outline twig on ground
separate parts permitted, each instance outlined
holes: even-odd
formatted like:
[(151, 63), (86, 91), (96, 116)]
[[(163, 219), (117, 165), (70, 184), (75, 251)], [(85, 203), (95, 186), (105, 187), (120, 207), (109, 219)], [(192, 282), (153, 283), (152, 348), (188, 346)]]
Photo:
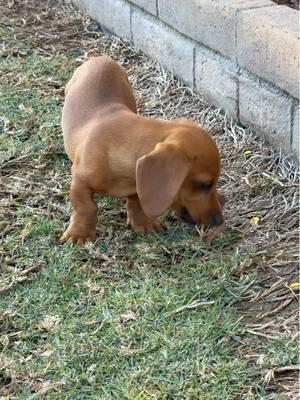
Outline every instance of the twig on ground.
[(201, 307), (206, 307), (214, 304), (215, 302), (216, 301), (211, 301), (203, 302), (195, 301), (191, 303), (178, 308), (177, 309), (166, 313), (165, 316), (167, 317), (171, 315), (176, 314), (189, 309), (193, 309)]
[(300, 370), (300, 366), (298, 365), (293, 365), (291, 366), (277, 367), (270, 370), (265, 374), (264, 381), (265, 384), (269, 384), (271, 381), (275, 379), (275, 375), (278, 374), (294, 371), (298, 371)]

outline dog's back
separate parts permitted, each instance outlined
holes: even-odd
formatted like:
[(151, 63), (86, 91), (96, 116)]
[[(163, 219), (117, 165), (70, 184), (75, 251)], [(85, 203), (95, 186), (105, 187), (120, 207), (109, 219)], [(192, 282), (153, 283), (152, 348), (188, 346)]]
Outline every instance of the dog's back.
[(125, 72), (121, 66), (108, 57), (105, 56), (93, 57), (76, 69), (72, 77), (65, 87), (65, 99), (62, 116), (62, 126), (66, 150), (71, 159), (77, 134), (81, 136), (88, 134), (90, 125), (95, 126), (92, 121), (97, 121), (101, 124), (101, 119), (109, 113), (114, 111), (119, 108), (126, 108), (135, 113), (137, 112), (136, 103), (132, 89)]
[(88, 105), (94, 108), (98, 106), (104, 106), (107, 104), (117, 103), (126, 104), (129, 109), (136, 113), (136, 104), (132, 89), (124, 69), (117, 63), (108, 57), (106, 56), (98, 56), (90, 59), (76, 69), (72, 77), (66, 86), (65, 92), (66, 100), (70, 98), (70, 96), (76, 96), (76, 104), (81, 100), (82, 106)]

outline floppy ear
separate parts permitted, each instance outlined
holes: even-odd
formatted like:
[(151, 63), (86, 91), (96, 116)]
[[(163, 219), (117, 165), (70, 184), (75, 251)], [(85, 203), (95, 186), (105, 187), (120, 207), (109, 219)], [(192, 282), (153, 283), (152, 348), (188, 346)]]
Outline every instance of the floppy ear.
[(180, 151), (173, 144), (159, 143), (152, 152), (138, 159), (136, 169), (137, 193), (144, 211), (147, 216), (152, 217), (156, 217), (164, 213), (171, 205), (177, 193), (187, 174), (189, 166), (189, 162)]

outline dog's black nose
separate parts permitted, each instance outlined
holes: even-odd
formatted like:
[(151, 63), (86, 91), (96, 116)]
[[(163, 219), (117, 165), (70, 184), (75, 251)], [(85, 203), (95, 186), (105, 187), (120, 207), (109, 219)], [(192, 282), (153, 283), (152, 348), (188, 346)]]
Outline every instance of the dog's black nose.
[(224, 220), (223, 216), (220, 214), (216, 214), (218, 215), (214, 216), (212, 223), (212, 226), (219, 226), (223, 224)]

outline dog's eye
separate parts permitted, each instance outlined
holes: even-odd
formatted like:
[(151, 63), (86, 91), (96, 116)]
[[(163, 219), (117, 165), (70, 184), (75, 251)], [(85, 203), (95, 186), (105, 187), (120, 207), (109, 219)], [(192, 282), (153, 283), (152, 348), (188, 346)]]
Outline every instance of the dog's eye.
[(212, 187), (212, 182), (196, 181), (196, 186), (197, 190), (202, 191), (209, 191)]

